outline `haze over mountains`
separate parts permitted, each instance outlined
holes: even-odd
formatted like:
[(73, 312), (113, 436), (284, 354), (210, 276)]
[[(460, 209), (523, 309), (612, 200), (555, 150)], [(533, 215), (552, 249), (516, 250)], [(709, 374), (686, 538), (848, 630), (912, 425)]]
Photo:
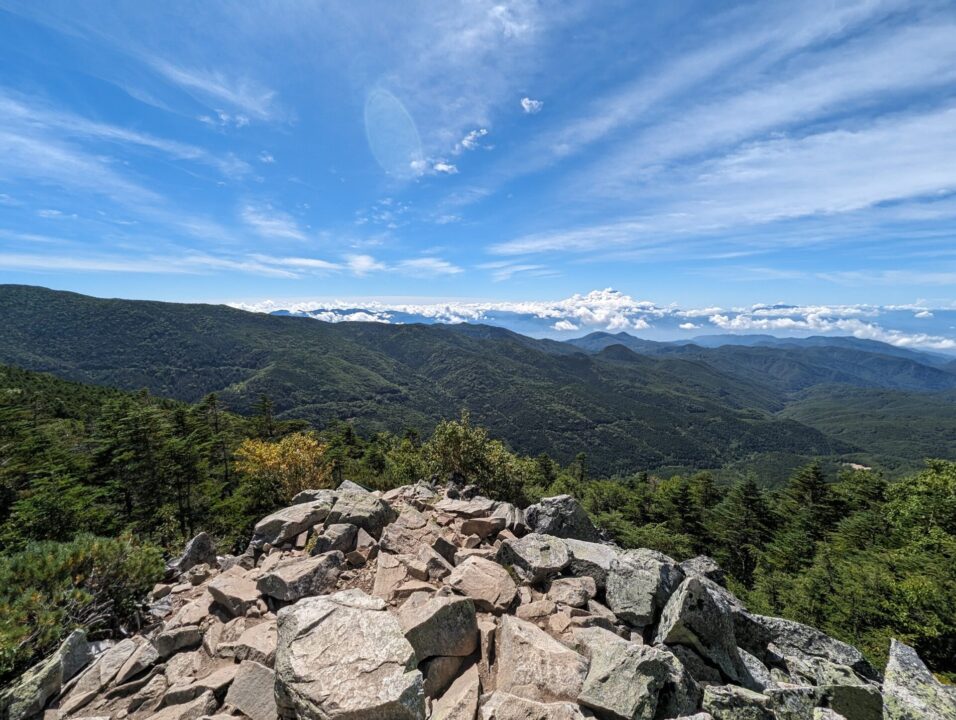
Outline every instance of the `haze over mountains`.
[(945, 357), (852, 338), (748, 339), (746, 346), (708, 338), (704, 345), (656, 343), (625, 334), (595, 333), (567, 343), (529, 337), (487, 325), (329, 323), (307, 318), (273, 316), (220, 306), (100, 299), (32, 286), (0, 286), (0, 362), (88, 383), (131, 389), (147, 388), (157, 395), (192, 401), (216, 391), (228, 407), (247, 412), (262, 394), (271, 397), (281, 417), (302, 418), (318, 425), (345, 419), (363, 431), (417, 429), (427, 432), (440, 419), (466, 408), (479, 423), (523, 453), (546, 452), (564, 462), (585, 451), (594, 473), (703, 468), (759, 468), (763, 481), (772, 483), (811, 458), (879, 465), (893, 472), (914, 468), (927, 456), (951, 457), (956, 451), (956, 366)]

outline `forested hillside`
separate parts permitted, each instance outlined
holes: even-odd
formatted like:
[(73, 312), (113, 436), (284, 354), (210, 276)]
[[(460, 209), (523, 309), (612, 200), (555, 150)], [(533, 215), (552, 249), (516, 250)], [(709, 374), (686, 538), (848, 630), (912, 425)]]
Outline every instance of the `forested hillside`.
[(199, 530), (211, 532), (222, 552), (242, 550), (255, 520), (286, 503), (304, 487), (332, 487), (347, 479), (375, 488), (389, 488), (424, 479), (476, 484), (482, 493), (522, 505), (559, 493), (573, 493), (600, 527), (623, 546), (654, 548), (681, 560), (703, 552), (715, 557), (730, 576), (730, 586), (755, 610), (808, 622), (862, 648), (877, 665), (883, 662), (891, 635), (912, 644), (937, 672), (952, 675), (956, 637), (956, 464), (936, 460), (919, 473), (889, 484), (875, 471), (847, 471), (828, 476), (814, 464), (800, 470), (778, 491), (766, 491), (747, 474), (719, 482), (709, 473), (670, 475), (640, 472), (612, 478), (599, 478), (583, 454), (564, 466), (548, 458), (517, 455), (467, 418), (440, 423), (430, 437), (385, 434), (363, 437), (346, 424), (308, 432), (302, 423), (277, 421), (265, 400), (248, 419), (224, 412), (213, 395), (193, 405), (69, 382), (10, 367), (0, 370), (0, 643), (0, 682), (52, 648), (68, 630), (81, 625), (102, 636), (119, 631), (118, 623), (136, 621), (136, 599), (163, 575), (159, 549), (173, 550)]
[(226, 408), (247, 414), (262, 394), (273, 399), (278, 417), (304, 419), (318, 426), (345, 419), (364, 432), (415, 428), (427, 434), (439, 420), (466, 408), (480, 425), (528, 455), (546, 452), (564, 462), (585, 451), (599, 473), (625, 472), (648, 468), (707, 468), (758, 458), (764, 452), (787, 452), (797, 464), (809, 458), (858, 450), (799, 423), (771, 416), (781, 405), (773, 390), (749, 379), (730, 377), (701, 362), (643, 357), (618, 346), (592, 356), (546, 340), (540, 342), (500, 329), (451, 326), (395, 326), (365, 323), (329, 324), (309, 319), (260, 315), (218, 306), (106, 300), (24, 286), (0, 287), (0, 361), (76, 380), (131, 389), (147, 388), (154, 394), (194, 402), (215, 391)]
[[(780, 483), (794, 469), (814, 458), (824, 458), (834, 467), (843, 462), (878, 465), (894, 473), (916, 469), (926, 455), (953, 457), (956, 440), (946, 429), (956, 375), (936, 358), (920, 364), (921, 353), (894, 350), (876, 343), (796, 344), (793, 348), (730, 346), (713, 349), (653, 343), (624, 335), (597, 334), (571, 344), (534, 340), (502, 329), (472, 325), (387, 325), (372, 323), (329, 324), (310, 319), (253, 314), (221, 306), (106, 300), (24, 286), (0, 286), (0, 361), (84, 382), (121, 387), (194, 403), (214, 391), (225, 409), (249, 415), (261, 395), (270, 397), (278, 417), (300, 419), (319, 427), (346, 420), (361, 432), (401, 432), (410, 427), (427, 434), (442, 420), (464, 410), (517, 451), (533, 455), (545, 452), (565, 464), (582, 451), (599, 474), (729, 468), (754, 471), (766, 485)], [(927, 442), (894, 442), (900, 432), (899, 415), (869, 412), (858, 429), (827, 419), (826, 396), (812, 391), (832, 385), (860, 389), (851, 401), (864, 408), (889, 389), (913, 412), (907, 416)]]

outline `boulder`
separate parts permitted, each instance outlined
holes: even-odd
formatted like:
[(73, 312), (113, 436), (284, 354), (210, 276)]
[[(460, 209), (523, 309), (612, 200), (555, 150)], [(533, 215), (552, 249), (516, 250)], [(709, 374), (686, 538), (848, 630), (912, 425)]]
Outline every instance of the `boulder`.
[(294, 602), (304, 597), (325, 594), (335, 589), (341, 567), (344, 563), (344, 554), (337, 550), (320, 555), (303, 559), (295, 559), (281, 563), (272, 571), (260, 577), (256, 584), (258, 592), (285, 602)]
[(703, 577), (723, 587), (726, 587), (726, 576), (724, 572), (713, 558), (705, 555), (701, 555), (684, 561), (679, 564), (686, 577), (694, 576)]
[(277, 644), (277, 628), (275, 619), (269, 619), (246, 629), (236, 639), (225, 642), (220, 642), (217, 649), (218, 656), (225, 658), (233, 658), (238, 661), (251, 660), (271, 667), (274, 663)]
[(578, 702), (596, 711), (599, 716), (633, 720), (652, 720), (657, 717), (674, 717), (695, 711), (699, 706), (701, 691), (677, 658), (665, 649), (648, 646), (622, 639), (613, 633), (600, 628), (573, 629), (571, 643), (591, 661)]
[(889, 659), (886, 667), (883, 688), (887, 720), (939, 720), (956, 718), (956, 687), (943, 685), (936, 680), (912, 648), (893, 639), (890, 646)]
[(510, 503), (504, 502), (499, 502), (492, 513), (491, 517), (496, 518), (503, 518), (505, 522), (504, 528), (519, 536), (528, 532), (527, 524), (523, 510)]
[(211, 568), (218, 567), (216, 547), (211, 537), (205, 532), (201, 532), (186, 543), (183, 553), (180, 557), (168, 564), (168, 570), (175, 574), (182, 574), (199, 565), (206, 564)]
[(65, 683), (74, 677), (92, 658), (92, 650), (83, 631), (77, 630), (68, 636), (52, 655), (29, 669), (18, 679), (0, 693), (0, 716), (7, 720), (24, 720), (42, 712), (48, 700), (58, 694)]
[(197, 625), (186, 625), (158, 633), (153, 639), (152, 643), (160, 659), (164, 659), (183, 650), (195, 648), (202, 644), (202, 629)]
[(748, 675), (737, 649), (732, 618), (724, 612), (698, 577), (690, 577), (683, 582), (670, 598), (664, 609), (657, 629), (656, 642), (668, 645), (685, 645), (696, 651), (700, 656), (719, 669), (727, 679), (741, 684)]
[(538, 583), (560, 574), (570, 563), (570, 555), (564, 541), (556, 537), (532, 533), (518, 539), (509, 539), (502, 542), (495, 557), (499, 563), (512, 566), (521, 578), (530, 583)]
[(387, 612), (385, 602), (355, 589), (318, 597), (306, 598), (278, 612), (278, 645), (276, 657), (276, 698), (279, 715), (286, 719), (331, 720), (357, 720), (361, 718), (386, 718), (396, 720), (424, 720), (425, 706), (422, 674), (416, 669), (417, 659), (396, 618)]
[(596, 584), (593, 578), (588, 577), (580, 578), (559, 578), (552, 581), (548, 591), (548, 599), (556, 603), (578, 608), (584, 608), (596, 595)]
[(499, 517), (489, 517), (485, 518), (468, 518), (462, 521), (460, 528), (461, 534), (465, 536), (475, 536), (482, 540), (498, 534), (502, 530), (505, 528), (506, 522), (505, 518)]
[(337, 489), (338, 492), (349, 491), (347, 492), (369, 493), (368, 489), (350, 480), (344, 480)]
[(564, 538), (574, 538), (579, 540), (596, 542), (601, 539), (600, 533), (591, 521), (586, 512), (574, 497), (565, 494), (543, 499), (538, 503), (529, 506), (524, 510), (525, 520), (530, 532)]
[(173, 685), (165, 692), (162, 702), (162, 706), (175, 705), (191, 701), (209, 691), (219, 700), (225, 696), (227, 688), (231, 685), (238, 669), (236, 665), (227, 665), (201, 678), (191, 680), (182, 684)]
[(168, 706), (157, 713), (149, 716), (149, 720), (196, 720), (213, 712), (218, 708), (218, 703), (213, 692), (208, 690), (190, 702)]
[(671, 594), (683, 579), (683, 573), (675, 561), (659, 552), (646, 549), (623, 551), (612, 561), (607, 580), (606, 596), (608, 606), (620, 619), (636, 627), (642, 627), (653, 623), (659, 610), (663, 608)]
[(477, 557), (470, 557), (457, 566), (445, 580), (446, 584), (455, 590), (473, 599), (477, 608), (485, 611), (498, 613), (505, 612), (514, 602), (517, 592), (517, 586), (506, 569), (493, 561)]
[(567, 572), (572, 575), (578, 577), (588, 576), (594, 579), (598, 590), (604, 590), (612, 562), (617, 559), (621, 551), (617, 547), (601, 543), (587, 542), (580, 540), (569, 538), (564, 540), (571, 557)]
[(709, 714), (716, 720), (776, 720), (773, 712), (771, 699), (765, 695), (734, 685), (708, 685), (704, 690), (702, 709)]
[(835, 639), (816, 629), (791, 620), (757, 615), (750, 615), (754, 622), (765, 630), (769, 638), (785, 655), (791, 655), (805, 659), (820, 657), (837, 664), (849, 666), (862, 677), (873, 680), (879, 680), (879, 675), (859, 650), (841, 641)]
[(377, 555), (376, 568), (372, 592), (373, 595), (386, 601), (391, 601), (394, 597), (397, 590), (405, 583), (409, 576), (407, 565), (401, 560), (406, 557), (384, 553)]
[(116, 677), (122, 667), (137, 649), (141, 639), (124, 639), (105, 651), (79, 678), (67, 696), (60, 704), (59, 709), (65, 714), (71, 714), (88, 703)]
[(415, 555), (422, 546), (433, 546), (441, 535), (441, 527), (430, 518), (413, 508), (405, 507), (394, 521), (385, 527), (381, 534), (380, 545), (381, 549), (389, 553)]
[(320, 555), (328, 552), (337, 551), (347, 554), (355, 548), (359, 528), (355, 525), (343, 523), (335, 523), (325, 527), (322, 532), (315, 536), (310, 549), (310, 555)]
[(475, 720), (480, 692), (478, 669), (476, 665), (472, 665), (472, 667), (456, 679), (448, 689), (433, 705), (429, 720)]
[(417, 557), (425, 566), (428, 579), (435, 581), (443, 579), (450, 575), (455, 567), (433, 548), (429, 546), (422, 546), (419, 550)]
[(466, 658), (457, 656), (436, 656), (420, 663), (419, 668), (424, 678), (424, 690), (426, 697), (435, 698), (441, 695), (452, 683), (458, 677), (460, 669), (466, 663)]
[(216, 602), (221, 606), (233, 617), (245, 615), (249, 608), (255, 605), (261, 596), (256, 583), (246, 578), (233, 574), (222, 573), (208, 585), (208, 590)]
[(225, 698), (225, 704), (238, 710), (251, 720), (276, 720), (278, 715), (275, 697), (275, 673), (270, 668), (251, 660), (246, 660), (239, 665), (233, 681)]
[(592, 716), (581, 709), (577, 704), (569, 702), (541, 703), (500, 691), (495, 692), (483, 697), (479, 716), (481, 720), (582, 720)]
[(497, 666), (496, 689), (527, 699), (542, 702), (576, 701), (587, 674), (588, 662), (582, 655), (566, 647), (531, 623), (507, 615), (502, 617), (496, 641)]
[(497, 503), (493, 500), (481, 496), (477, 496), (470, 499), (458, 499), (446, 498), (438, 502), (435, 506), (436, 510), (449, 514), (468, 518), (483, 517), (490, 517), (496, 508)]
[(147, 640), (141, 643), (117, 673), (115, 680), (115, 685), (121, 685), (131, 680), (160, 660), (160, 655), (154, 643)]
[[(868, 684), (846, 686), (791, 686), (768, 689), (764, 694), (770, 698), (776, 720), (801, 720), (813, 716), (816, 707), (825, 707), (832, 710), (845, 720), (883, 720), (884, 714), (883, 699), (878, 688)], [(913, 717), (927, 718), (927, 715), (914, 715)]]
[(398, 612), (398, 619), (406, 638), (411, 644), (419, 661), (435, 656), (468, 656), (478, 648), (478, 628), (474, 602), (471, 598), (446, 595), (439, 595), (416, 602), (414, 598), (409, 599)]
[[(316, 491), (319, 492), (310, 499), (279, 510), (260, 520), (254, 528), (252, 546), (258, 548), (267, 543), (275, 547), (292, 541), (300, 534), (323, 522), (328, 517), (336, 496), (330, 491)], [(299, 499), (302, 493), (293, 500)]]
[(656, 648), (628, 642), (605, 630), (597, 628), (574, 631), (575, 644), (590, 660), (588, 672), (577, 700), (580, 704), (595, 710), (600, 716), (624, 720), (654, 720), (657, 711), (658, 699), (668, 676), (668, 667), (661, 657), (664, 653)]
[(346, 490), (337, 492), (335, 500), (330, 511), (325, 519), (326, 524), (349, 524), (354, 525), (364, 530), (374, 537), (379, 538), (383, 528), (395, 518), (395, 513), (387, 502), (364, 490), (359, 491)]

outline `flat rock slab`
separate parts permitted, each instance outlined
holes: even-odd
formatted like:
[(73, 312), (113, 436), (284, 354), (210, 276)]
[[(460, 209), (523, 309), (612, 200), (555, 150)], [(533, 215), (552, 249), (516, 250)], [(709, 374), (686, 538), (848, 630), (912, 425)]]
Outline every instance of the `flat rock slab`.
[(517, 594), (517, 585), (504, 567), (490, 560), (479, 557), (469, 557), (459, 564), (445, 580), (450, 587), (474, 600), (477, 609), (497, 613), (505, 612), (514, 601)]
[(329, 514), (335, 501), (335, 495), (330, 491), (322, 491), (322, 494), (313, 499), (295, 504), (277, 511), (264, 518), (257, 523), (254, 530), (253, 544), (260, 547), (266, 543), (276, 546), (292, 541), (300, 534), (323, 522)]
[(468, 656), (478, 648), (478, 632), (475, 605), (471, 598), (446, 595), (440, 595), (417, 602), (411, 597), (400, 609), (398, 615), (399, 622), (419, 661), (435, 656)]
[(551, 536), (532, 533), (521, 538), (505, 540), (498, 549), (496, 559), (499, 563), (513, 566), (516, 572), (528, 583), (538, 583), (560, 574), (570, 563), (571, 558), (566, 544), (562, 539)]
[(588, 670), (588, 661), (580, 654), (566, 647), (533, 624), (511, 616), (503, 616), (500, 624), (496, 644), (497, 662), (496, 689), (538, 702), (576, 701), (581, 690)]
[(912, 648), (895, 640), (891, 641), (890, 652), (883, 685), (887, 720), (942, 720), (956, 717), (956, 688), (940, 684), (923, 663)]
[(234, 617), (245, 615), (249, 608), (257, 603), (261, 595), (256, 583), (247, 578), (231, 574), (221, 574), (208, 585), (208, 590), (214, 599), (218, 603)]
[(240, 664), (225, 699), (225, 704), (237, 709), (251, 720), (276, 720), (278, 715), (275, 697), (275, 673), (269, 668), (255, 661), (247, 660)]
[(600, 541), (600, 533), (591, 521), (586, 512), (574, 497), (566, 494), (543, 499), (538, 503), (528, 506), (524, 512), (526, 523), (531, 532), (565, 538), (573, 538), (585, 541)]
[(343, 553), (337, 550), (312, 557), (289, 560), (282, 563), (258, 579), (256, 585), (258, 592), (285, 602), (294, 602), (304, 597), (326, 594), (335, 588), (338, 577), (345, 560)]
[(397, 619), (387, 611), (383, 600), (370, 596), (359, 590), (348, 590), (321, 597), (307, 598), (281, 610), (278, 615), (278, 645), (276, 659), (276, 695), (279, 714), (282, 718), (320, 720), (358, 720), (362, 718), (379, 718), (393, 720), (424, 720), (425, 706), (422, 674), (416, 669), (417, 658)]

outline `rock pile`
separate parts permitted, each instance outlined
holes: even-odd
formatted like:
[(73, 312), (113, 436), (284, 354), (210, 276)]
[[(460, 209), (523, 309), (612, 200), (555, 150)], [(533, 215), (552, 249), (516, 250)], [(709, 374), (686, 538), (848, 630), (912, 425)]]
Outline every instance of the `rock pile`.
[(216, 557), (209, 537), (199, 535), (169, 567), (168, 582), (153, 589), (151, 611), (156, 622), (145, 633), (107, 645), (91, 644), (75, 632), (54, 655), (30, 671), (0, 699), (4, 720), (20, 720), (44, 714), (45, 720), (248, 718), (252, 720), (537, 720), (652, 720), (681, 717), (696, 720), (903, 720), (956, 718), (956, 691), (937, 682), (910, 648), (894, 641), (884, 679), (855, 648), (795, 622), (752, 614), (724, 587), (721, 569), (706, 556), (680, 563), (651, 549), (623, 550), (605, 541), (572, 497), (549, 498), (527, 509), (420, 484), (376, 494), (349, 483), (338, 490), (304, 491), (293, 504), (261, 520), (244, 555)]

